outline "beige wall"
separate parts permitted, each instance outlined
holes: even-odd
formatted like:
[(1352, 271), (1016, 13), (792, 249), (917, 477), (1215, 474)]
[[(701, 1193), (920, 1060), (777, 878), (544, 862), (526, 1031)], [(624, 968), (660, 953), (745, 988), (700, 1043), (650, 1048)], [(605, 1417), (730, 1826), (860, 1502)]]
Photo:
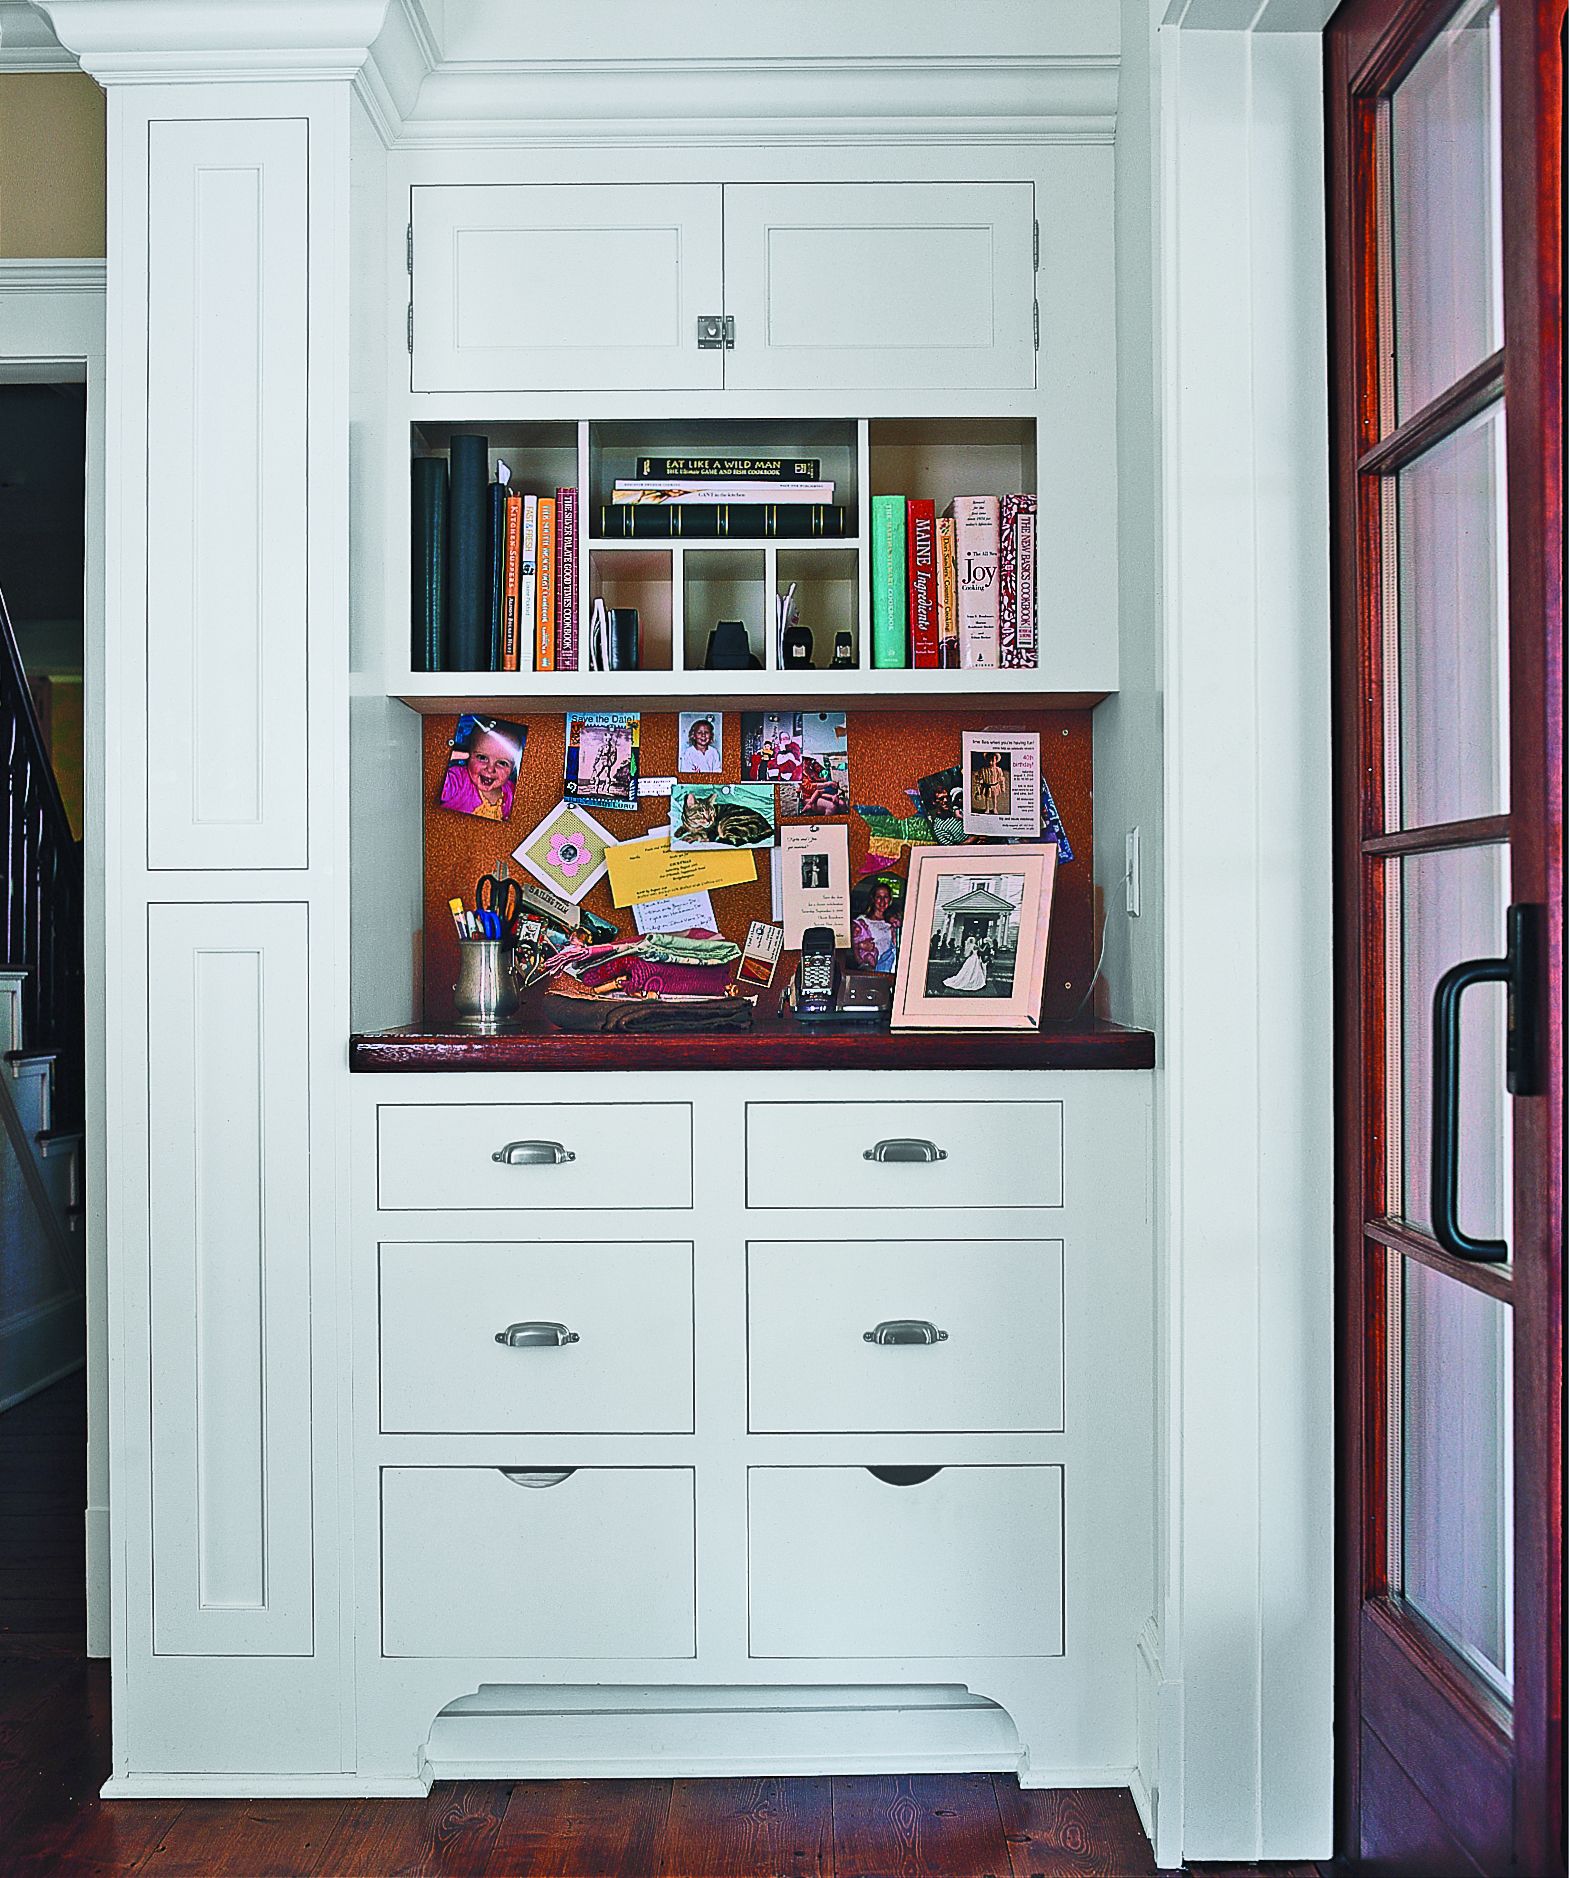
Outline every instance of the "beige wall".
[(81, 73), (0, 73), (0, 258), (59, 257), (100, 257), (105, 251), (105, 96), (92, 79)]

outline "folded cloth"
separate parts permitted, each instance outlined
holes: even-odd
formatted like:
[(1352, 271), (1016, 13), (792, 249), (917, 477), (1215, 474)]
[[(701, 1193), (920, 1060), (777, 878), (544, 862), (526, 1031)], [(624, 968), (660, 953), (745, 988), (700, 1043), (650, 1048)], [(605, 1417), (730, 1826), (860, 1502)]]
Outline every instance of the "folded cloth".
[(729, 964), (740, 956), (740, 948), (734, 942), (717, 935), (694, 929), (688, 934), (651, 934), (646, 936), (640, 949), (644, 957), (672, 964)]
[(540, 1000), (543, 1014), (554, 1027), (574, 1032), (665, 1034), (744, 1031), (753, 1028), (753, 1007), (746, 998), (695, 999), (671, 1003), (654, 998), (623, 998), (569, 995), (549, 990)]
[(632, 960), (619, 987), (626, 993), (647, 997), (680, 995), (723, 997), (733, 974), (731, 964), (700, 964), (668, 963), (660, 960), (641, 957)]

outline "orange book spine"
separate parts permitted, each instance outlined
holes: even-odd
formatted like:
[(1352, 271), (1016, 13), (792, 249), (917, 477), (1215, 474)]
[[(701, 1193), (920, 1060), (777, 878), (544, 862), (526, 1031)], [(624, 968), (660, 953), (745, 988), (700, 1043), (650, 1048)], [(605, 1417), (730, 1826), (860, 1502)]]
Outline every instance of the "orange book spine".
[(539, 672), (555, 670), (556, 592), (556, 535), (557, 507), (555, 498), (540, 497), (538, 509), (536, 649), (535, 670)]
[(505, 513), (501, 666), (502, 671), (515, 672), (520, 669), (520, 628), (521, 542), (523, 499), (520, 494), (509, 493), (506, 499)]

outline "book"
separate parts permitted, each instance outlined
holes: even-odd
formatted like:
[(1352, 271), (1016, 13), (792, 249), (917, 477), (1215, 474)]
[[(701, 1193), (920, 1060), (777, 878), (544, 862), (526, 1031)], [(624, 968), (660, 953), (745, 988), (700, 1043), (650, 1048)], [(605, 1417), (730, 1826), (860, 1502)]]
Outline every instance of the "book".
[(831, 481), (780, 483), (739, 480), (732, 482), (712, 480), (705, 481), (615, 482), (611, 499), (614, 505), (674, 503), (828, 503), (833, 501), (835, 484)]
[(901, 669), (907, 664), (907, 616), (906, 497), (894, 495), (873, 496), (871, 500), (871, 589), (873, 616), (873, 667), (877, 669)]
[(412, 584), (411, 599), (411, 670), (433, 672), (445, 669), (447, 621), (448, 530), (448, 464), (440, 457), (415, 457), (411, 463)]
[(519, 608), (521, 573), (521, 542), (524, 499), (519, 493), (509, 491), (505, 497), (502, 600), (501, 653), (498, 670), (516, 673), (520, 668), (520, 623)]
[(987, 495), (955, 497), (952, 507), (955, 524), (957, 615), (961, 669), (996, 669), (999, 662), (998, 564), (999, 560), (999, 497)]
[(536, 572), (537, 589), (535, 655), (535, 672), (554, 671), (556, 613), (557, 546), (556, 539), (556, 503), (554, 497), (540, 497), (538, 504)]
[(912, 498), (907, 503), (906, 530), (907, 535), (908, 615), (911, 665), (918, 669), (938, 669), (940, 653), (937, 611), (937, 568), (935, 504), (930, 500)]
[(651, 456), (637, 458), (636, 478), (641, 479), (750, 479), (786, 482), (819, 480), (821, 460), (789, 457), (693, 456)]
[(497, 671), (501, 669), (502, 618), (504, 594), (506, 507), (508, 472), (505, 464), (498, 463), (498, 478), (489, 485), (487, 495), (487, 537), (489, 560), (488, 587), (488, 621), (486, 670)]
[(847, 534), (845, 507), (816, 504), (768, 505), (719, 504), (599, 505), (595, 515), (597, 536), (612, 539), (781, 539), (842, 538)]
[(1035, 543), (1036, 497), (1032, 494), (1005, 494), (1000, 500), (999, 591), (999, 662), (1004, 669), (1031, 669), (1037, 664), (1035, 612)]
[(556, 495), (556, 518), (558, 547), (556, 669), (576, 672), (579, 668), (579, 610), (577, 544), (577, 491), (575, 486), (558, 488)]
[(535, 632), (538, 598), (537, 550), (538, 546), (538, 496), (526, 493), (523, 498), (520, 538), (519, 621), (519, 670), (533, 671), (536, 651)]
[(939, 662), (944, 669), (958, 668), (957, 610), (955, 545), (955, 525), (951, 515), (937, 519), (938, 581)]
[(487, 438), (467, 432), (453, 435), (449, 449), (448, 670), (477, 671), (488, 669), (488, 645), (490, 624), (488, 514), (489, 463)]

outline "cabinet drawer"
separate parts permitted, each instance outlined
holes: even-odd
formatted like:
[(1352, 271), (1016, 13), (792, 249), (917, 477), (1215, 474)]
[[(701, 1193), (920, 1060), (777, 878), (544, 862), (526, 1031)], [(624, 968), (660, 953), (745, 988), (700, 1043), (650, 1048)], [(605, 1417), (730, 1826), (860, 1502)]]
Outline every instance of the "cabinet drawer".
[(388, 1432), (692, 1432), (693, 1422), (692, 1252), (690, 1243), (570, 1243), (384, 1244), (380, 1252), (380, 1343), (381, 1427)]
[(795, 1103), (752, 1103), (747, 1110), (747, 1193), (750, 1207), (835, 1208), (993, 1208), (1062, 1205), (1062, 1102), (1038, 1101)]
[(378, 1112), (378, 1202), (381, 1210), (543, 1210), (688, 1208), (691, 1204), (691, 1108), (684, 1103), (560, 1104), (384, 1105)]
[(677, 1658), (695, 1655), (694, 1494), (690, 1468), (579, 1468), (565, 1474), (511, 1474), (495, 1468), (392, 1468), (382, 1470), (382, 1652), (389, 1657), (485, 1656)]
[(754, 1657), (930, 1657), (1063, 1654), (1062, 1468), (1049, 1466), (944, 1466), (912, 1484), (895, 1484), (864, 1467), (749, 1469), (749, 1653)]
[(1062, 1243), (1048, 1239), (849, 1242), (752, 1242), (748, 1248), (749, 1423), (755, 1432), (1049, 1432), (1062, 1430)]

